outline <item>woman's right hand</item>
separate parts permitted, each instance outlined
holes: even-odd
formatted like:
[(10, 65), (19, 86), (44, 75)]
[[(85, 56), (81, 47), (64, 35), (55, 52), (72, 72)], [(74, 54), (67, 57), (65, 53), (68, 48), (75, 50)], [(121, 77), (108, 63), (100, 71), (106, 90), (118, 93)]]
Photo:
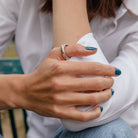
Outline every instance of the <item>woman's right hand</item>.
[[(78, 62), (66, 61), (62, 56), (59, 48), (54, 48), (40, 65), (32, 74), (25, 75), (24, 80), (25, 84), (24, 85), (24, 91), (21, 93), (19, 92), (17, 100), (19, 104), (23, 108), (33, 111), (41, 115), (49, 117), (53, 117), (65, 119), (71, 119), (81, 121), (86, 121), (94, 119), (99, 117), (101, 113), (101, 108), (97, 106), (94, 110), (87, 112), (83, 112), (76, 109), (76, 106), (83, 105), (96, 105), (103, 102), (109, 100), (112, 95), (112, 91), (111, 89), (113, 82), (112, 76), (116, 76), (115, 72), (116, 68), (109, 65), (104, 65), (99, 63), (93, 62), (92, 63), (88, 62)], [(73, 46), (69, 46), (65, 48), (66, 53), (69, 57), (76, 56), (87, 56), (96, 53), (96, 50), (86, 50), (84, 46), (78, 45)], [(98, 77), (94, 77), (82, 78), (78, 77), (81, 75), (87, 75), (98, 76)], [(84, 93), (84, 91), (92, 91), (88, 93)], [(107, 77), (100, 77), (101, 76), (109, 76)]]

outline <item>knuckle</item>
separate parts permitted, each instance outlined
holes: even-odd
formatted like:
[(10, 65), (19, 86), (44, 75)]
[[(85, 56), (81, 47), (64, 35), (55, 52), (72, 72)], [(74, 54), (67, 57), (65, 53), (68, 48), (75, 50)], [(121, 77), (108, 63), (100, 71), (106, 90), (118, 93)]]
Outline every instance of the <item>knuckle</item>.
[(111, 97), (111, 90), (109, 90), (109, 92), (107, 94), (107, 99), (110, 99)]
[(95, 67), (97, 68), (101, 68), (102, 64), (97, 62), (95, 62)]
[(53, 48), (49, 54), (48, 53), (48, 57), (53, 57), (53, 55), (54, 55), (59, 51), (59, 47), (55, 47), (57, 48)]
[(52, 71), (56, 74), (60, 74), (64, 73), (64, 69), (63, 64), (59, 63), (61, 62), (57, 62), (55, 63), (54, 63), (52, 67)]
[(104, 88), (104, 80), (100, 78), (98, 80), (97, 78), (96, 85), (97, 89), (101, 89), (100, 90)]
[(61, 89), (62, 87), (61, 81), (57, 78), (53, 78), (51, 81), (51, 86), (54, 91), (57, 91)]
[(88, 121), (88, 119), (86, 115), (82, 114), (83, 115), (80, 115), (79, 121), (84, 122)]
[(54, 93), (51, 97), (51, 99), (54, 104), (57, 103), (57, 97)]
[(91, 99), (92, 98), (93, 105), (94, 104), (95, 105), (99, 104), (98, 101), (98, 97), (95, 93), (95, 95), (92, 95)]
[(93, 104), (94, 102), (93, 101), (93, 97), (94, 99), (93, 95), (89, 96), (87, 98), (87, 103), (89, 104)]
[(50, 53), (55, 53), (56, 52), (58, 48), (56, 48), (56, 47), (52, 49)]
[(95, 118), (99, 118), (101, 114), (99, 111), (95, 113)]
[(106, 82), (108, 86), (109, 87), (113, 86), (114, 81), (113, 78), (109, 77), (107, 82)]
[(76, 51), (81, 52), (79, 51), (83, 51), (82, 50), (80, 46), (81, 45), (76, 45), (75, 48), (76, 46)]
[(57, 115), (60, 114), (60, 111), (57, 105), (53, 105), (52, 108), (53, 112)]
[(53, 94), (52, 99), (53, 103), (58, 104), (61, 102), (61, 99), (59, 95), (57, 94)]
[(97, 62), (94, 62), (93, 65), (94, 66), (96, 71), (99, 72), (101, 72), (102, 64)]
[(74, 56), (78, 56), (78, 53), (80, 56), (80, 54), (84, 55), (82, 54), (85, 53), (85, 52), (83, 48), (83, 46), (81, 46), (77, 44), (77, 45), (74, 46), (73, 51), (74, 51), (73, 54)]

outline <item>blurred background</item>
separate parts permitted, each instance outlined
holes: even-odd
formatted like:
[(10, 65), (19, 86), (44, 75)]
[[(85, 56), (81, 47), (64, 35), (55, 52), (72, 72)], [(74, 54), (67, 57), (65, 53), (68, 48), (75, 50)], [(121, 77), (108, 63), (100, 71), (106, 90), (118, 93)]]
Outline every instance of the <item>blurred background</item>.
[[(0, 132), (3, 136), (3, 138), (26, 138), (26, 133), (28, 128), (26, 122), (26, 114), (25, 110), (19, 109), (15, 109), (17, 110), (6, 110), (0, 111)], [(0, 74), (23, 74), (23, 73), (18, 56), (16, 52), (14, 41), (14, 38), (13, 40), (10, 44), (8, 48), (4, 54), (2, 58), (0, 58)]]
[(18, 58), (15, 48), (13, 40), (10, 44), (10, 45), (6, 51), (3, 56), (3, 58), (10, 58), (8, 57), (13, 58)]

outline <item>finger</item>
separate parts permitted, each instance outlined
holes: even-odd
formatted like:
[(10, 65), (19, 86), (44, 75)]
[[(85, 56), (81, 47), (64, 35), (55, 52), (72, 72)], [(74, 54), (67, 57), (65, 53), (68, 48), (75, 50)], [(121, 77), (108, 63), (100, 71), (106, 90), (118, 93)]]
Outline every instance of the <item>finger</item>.
[(66, 87), (67, 88), (72, 90), (70, 91), (100, 91), (106, 89), (111, 88), (113, 84), (113, 79), (110, 77), (96, 77), (92, 78), (79, 78), (71, 79), (71, 81), (72, 82), (68, 82), (68, 86), (69, 84), (70, 83), (70, 86)]
[(78, 105), (76, 106), (81, 105), (87, 105), (85, 106), (89, 105), (94, 106), (100, 104), (109, 100), (113, 94), (114, 91), (112, 89), (108, 89), (100, 92), (88, 93), (78, 93), (80, 94), (76, 93), (74, 94), (74, 98), (72, 100), (72, 104), (74, 105)]
[[(79, 56), (86, 56), (91, 55), (96, 53), (97, 49), (94, 47), (85, 47), (81, 45), (77, 44), (76, 45), (72, 45), (68, 46), (65, 47), (65, 52), (68, 57)], [(65, 60), (62, 55), (61, 50), (61, 48), (59, 47), (57, 48), (55, 48), (51, 51), (47, 57), (56, 59), (61, 60)]]
[(58, 77), (55, 79), (53, 79), (52, 85), (53, 91), (100, 91), (106, 89), (111, 88), (113, 84), (113, 79), (110, 77), (99, 77), (83, 78), (78, 78), (67, 76), (63, 76), (65, 77)]
[(79, 121), (84, 122), (95, 119), (99, 117), (100, 117), (102, 110), (102, 108), (98, 106), (99, 107), (97, 107), (91, 111), (87, 111), (87, 112), (80, 111), (74, 108), (68, 109), (69, 110), (64, 110), (65, 112), (61, 115), (65, 117), (61, 117), (65, 119), (70, 119)]
[(121, 74), (121, 70), (118, 69), (110, 65), (106, 65), (101, 63), (95, 62), (79, 62), (68, 61), (64, 62), (60, 62), (60, 64), (59, 65), (63, 72), (62, 73), (78, 75), (90, 75), (105, 76), (117, 76)]
[(69, 57), (82, 56), (86, 56), (94, 54), (97, 52), (97, 48), (93, 47), (85, 47), (81, 45), (77, 44), (75, 45), (73, 45), (65, 47), (65, 51), (67, 56)]
[(77, 106), (84, 105), (93, 105), (91, 106), (97, 105), (106, 101), (110, 99), (113, 94), (113, 90), (109, 89), (99, 92), (87, 93), (85, 93), (65, 92), (59, 93), (59, 94), (54, 96), (52, 101), (55, 101), (53, 102), (59, 105), (73, 105)]

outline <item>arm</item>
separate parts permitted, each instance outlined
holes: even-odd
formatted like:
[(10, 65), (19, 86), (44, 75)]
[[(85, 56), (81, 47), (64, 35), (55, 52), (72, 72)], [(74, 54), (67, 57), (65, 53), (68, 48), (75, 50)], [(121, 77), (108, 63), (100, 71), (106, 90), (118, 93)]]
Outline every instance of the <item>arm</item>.
[[(53, 0), (53, 13), (54, 39), (54, 44), (58, 46), (59, 46), (64, 43), (75, 44), (81, 37), (90, 32), (91, 32), (88, 20), (86, 8), (86, 1), (82, 0), (73, 0), (67, 1), (61, 0), (55, 1)], [(105, 63), (108, 64), (96, 41), (93, 37), (92, 34), (89, 34), (89, 35), (82, 38), (78, 43), (85, 46), (93, 46), (99, 49), (98, 50), (96, 54), (88, 57), (84, 57), (80, 59), (78, 58), (73, 57), (72, 56), (71, 61), (83, 61), (87, 62), (98, 61), (105, 64)], [(68, 120), (63, 120), (63, 124), (69, 129), (73, 131), (77, 130), (81, 130), (85, 128), (89, 127), (87, 123), (81, 123), (83, 124), (74, 121)], [(87, 109), (85, 108), (79, 108), (80, 110), (87, 111)], [(101, 89), (98, 89), (103, 91), (102, 87)], [(94, 107), (90, 107), (91, 110)], [(68, 6), (63, 6), (66, 5)], [(100, 81), (101, 77), (99, 80)]]
[(67, 43), (71, 45), (71, 44), (75, 44), (82, 36), (90, 32), (91, 32), (88, 20), (86, 8), (86, 0), (66, 0), (68, 1), (62, 0), (53, 0), (53, 15), (54, 39), (54, 46), (59, 46), (64, 43)]
[(18, 104), (14, 102), (18, 102), (16, 101), (20, 100), (20, 98), (17, 93), (19, 91), (21, 91), (22, 94), (23, 90), (23, 87), (25, 87), (21, 84), (25, 83), (23, 81), (25, 77), (23, 76), (25, 75), (0, 75), (0, 110), (7, 109), (12, 109), (17, 108), (16, 104)]
[[(90, 122), (81, 122), (69, 120), (62, 120), (65, 127), (73, 131), (77, 131), (90, 127), (94, 126), (101, 125), (108, 122), (121, 116), (121, 114), (127, 110), (132, 105), (138, 100), (138, 95), (137, 91), (138, 87), (135, 82), (137, 82), (138, 81), (136, 76), (138, 68), (137, 61), (138, 49), (134, 46), (136, 46), (138, 41), (137, 34), (131, 34), (128, 38), (128, 40), (132, 40), (129, 42), (123, 43), (119, 56), (110, 64), (118, 67), (122, 70), (123, 74), (119, 78), (115, 79), (115, 83), (113, 87), (115, 91), (115, 95), (107, 102), (101, 105), (105, 108), (104, 109), (102, 115), (97, 119), (89, 121)], [(97, 51), (97, 56), (93, 56), (86, 58), (84, 57), (80, 59), (75, 57), (71, 58), (71, 60), (80, 61), (96, 61), (104, 63), (109, 64), (105, 58), (102, 52), (98, 53)], [(91, 34), (89, 34), (85, 36), (77, 43), (84, 45), (85, 46), (89, 45), (90, 46), (97, 45), (95, 41), (95, 43), (93, 43), (94, 39), (93, 39)], [(75, 44), (74, 36), (76, 39), (76, 30), (72, 35), (74, 42)], [(64, 32), (63, 30), (64, 36), (60, 35), (63, 37), (63, 40), (66, 35), (66, 34), (65, 30)], [(65, 43), (67, 42), (71, 40), (66, 40), (66, 41), (61, 41)], [(93, 108), (85, 109), (85, 108), (81, 110), (89, 110)], [(71, 10), (70, 9), (69, 13), (70, 15), (72, 11), (76, 11)], [(133, 85), (130, 81), (134, 80), (134, 81)], [(82, 23), (80, 22), (77, 24), (79, 25)], [(87, 19), (86, 23), (88, 27)], [(132, 84), (131, 87), (130, 86), (130, 82)], [(80, 28), (79, 27), (81, 33), (81, 26)], [(125, 88), (121, 86), (124, 86), (125, 83)], [(64, 24), (64, 28), (65, 26), (67, 24)], [(130, 91), (132, 92), (130, 96)], [(120, 101), (118, 102), (116, 104), (116, 101)], [(100, 51), (100, 48), (97, 49)], [(62, 5), (58, 5), (59, 7)], [(75, 30), (74, 27), (73, 30)], [(62, 38), (59, 39), (62, 40)], [(63, 0), (62, 3), (63, 5)], [(131, 67), (130, 65), (131, 62)], [(124, 97), (123, 99), (121, 98)]]
[[(54, 48), (35, 71), (29, 74), (19, 75), (0, 75), (0, 109), (5, 109), (22, 108), (33, 111), (41, 115), (49, 117), (68, 118), (78, 120), (82, 120), (82, 118), (77, 116), (81, 113), (74, 109), (74, 104), (79, 104), (83, 100), (85, 104), (88, 104), (92, 101), (88, 100), (90, 95), (86, 95), (79, 94), (80, 96), (78, 99), (78, 94), (72, 93), (69, 91), (79, 91), (80, 88), (90, 87), (90, 83), (89, 86), (85, 81), (85, 84), (79, 84), (74, 83), (75, 81), (74, 76), (85, 73), (93, 74), (94, 70), (89, 70), (86, 68), (83, 68), (84, 64), (80, 63), (75, 63), (75, 67), (73, 62), (69, 62), (61, 59), (61, 55), (60, 48)], [(17, 20), (19, 11), (17, 10), (19, 2), (15, 0), (10, 0), (10, 2), (4, 0), (0, 0), (0, 37), (1, 35), (0, 41), (0, 45), (2, 53), (16, 29)], [(90, 51), (85, 49), (80, 46), (76, 49), (72, 46), (67, 50), (73, 57), (76, 53), (79, 55), (84, 55), (84, 56), (93, 54), (97, 51)], [(97, 115), (101, 114), (100, 108), (96, 108), (94, 113), (93, 111), (88, 114), (84, 113), (80, 114), (86, 119), (89, 120), (96, 117)], [(110, 76), (114, 75), (115, 68), (113, 67), (106, 66), (105, 72)], [(109, 99), (112, 93), (109, 92), (103, 93), (104, 98), (102, 100), (105, 101)], [(105, 86), (108, 87), (112, 85), (112, 79), (108, 78)], [(86, 66), (91, 69), (93, 65), (86, 63)], [(77, 78), (79, 82), (82, 79)], [(68, 85), (64, 82), (69, 82), (69, 85)], [(71, 69), (73, 72), (68, 73)], [(97, 98), (100, 102), (102, 99)], [(96, 72), (101, 76), (101, 73)], [(109, 70), (111, 71), (107, 71), (107, 67)], [(73, 94), (73, 99), (72, 97)], [(67, 97), (65, 98), (62, 97)]]

